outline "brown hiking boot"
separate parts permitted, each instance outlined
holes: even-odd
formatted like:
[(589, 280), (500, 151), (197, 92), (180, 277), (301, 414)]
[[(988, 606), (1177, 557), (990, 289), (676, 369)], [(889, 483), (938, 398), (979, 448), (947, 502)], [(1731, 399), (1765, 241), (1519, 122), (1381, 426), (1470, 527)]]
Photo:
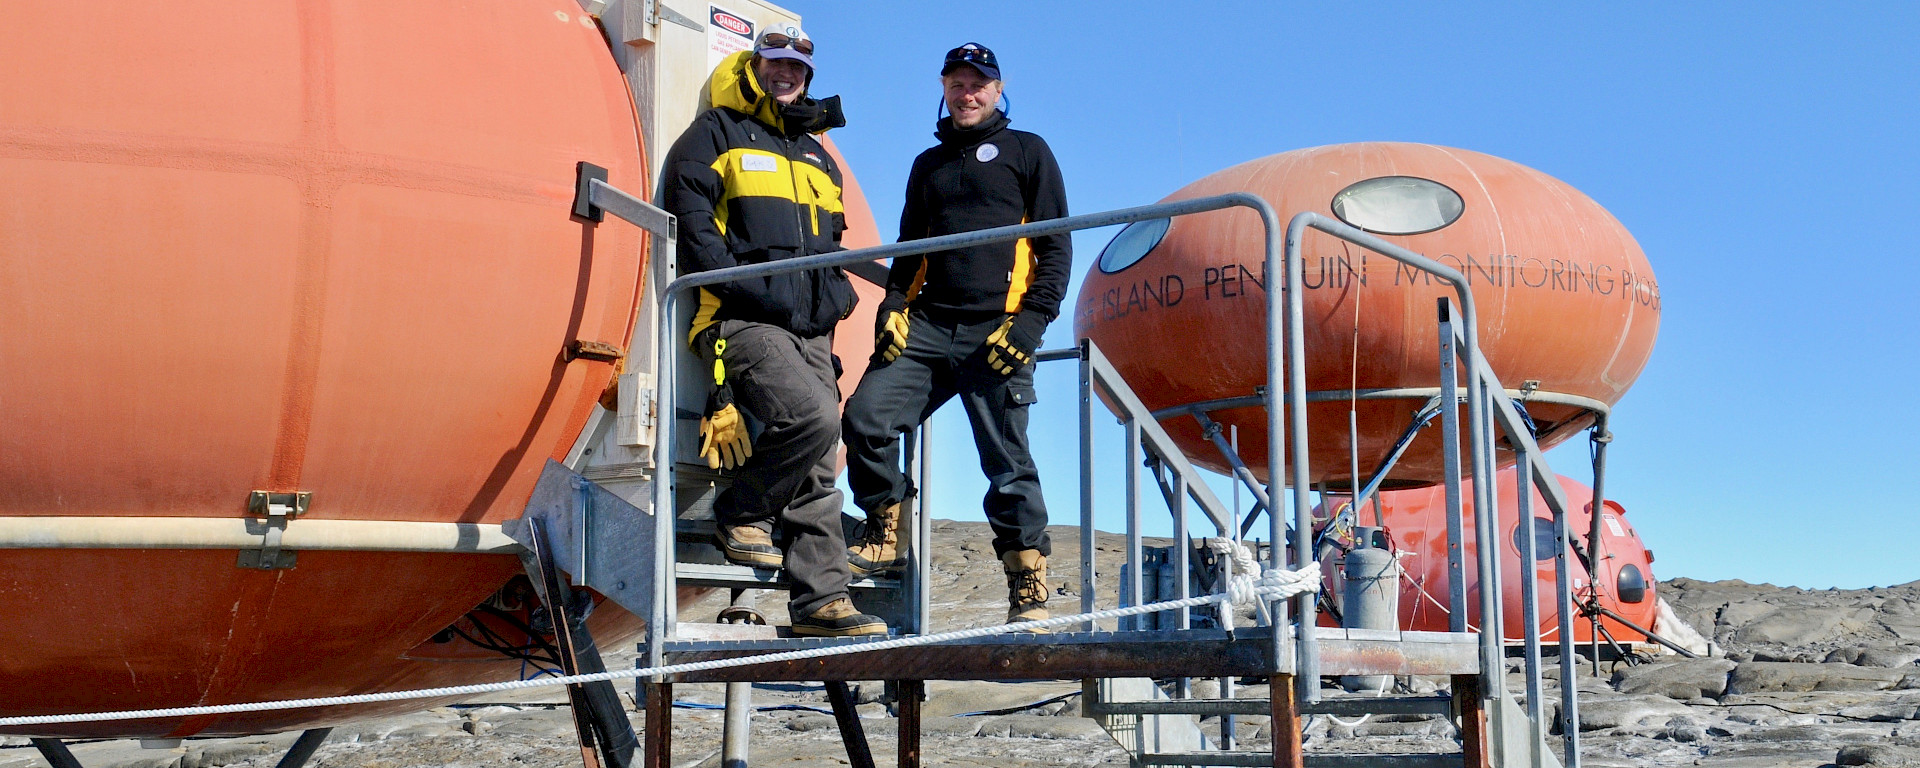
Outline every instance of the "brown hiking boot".
[(899, 547), (899, 530), (902, 504), (895, 503), (869, 515), (861, 535), (848, 549), (848, 563), (855, 576), (862, 577), (892, 572), (896, 573), (904, 570), (906, 561)]
[(793, 620), (791, 629), (794, 635), (824, 637), (841, 637), (887, 634), (887, 627), (883, 619), (860, 613), (846, 597), (831, 601), (807, 616)]
[[(1046, 607), (1049, 590), (1046, 567), (1046, 557), (1037, 550), (1013, 550), (1004, 553), (1001, 557), (1009, 591), (1009, 608), (1007, 622), (1013, 623), (1048, 619), (1051, 615)], [(1049, 630), (1042, 628), (1028, 631), (1044, 633)]]
[(770, 533), (751, 525), (733, 526), (717, 525), (715, 535), (716, 545), (728, 561), (735, 564), (758, 568), (779, 569), (783, 567), (784, 559), (782, 551), (774, 545)]

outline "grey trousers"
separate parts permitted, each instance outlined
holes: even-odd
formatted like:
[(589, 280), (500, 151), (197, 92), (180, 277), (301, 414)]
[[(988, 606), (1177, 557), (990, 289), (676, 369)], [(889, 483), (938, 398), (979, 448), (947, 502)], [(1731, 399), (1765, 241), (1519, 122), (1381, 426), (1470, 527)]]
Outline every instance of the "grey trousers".
[[(789, 612), (794, 618), (805, 617), (834, 599), (846, 597), (850, 574), (841, 522), (842, 494), (835, 486), (840, 397), (832, 362), (831, 335), (805, 340), (778, 326), (731, 320), (719, 322), (717, 333), (728, 341), (722, 356), (737, 405), (765, 427), (753, 441), (753, 454), (734, 474), (732, 484), (718, 495), (713, 508), (717, 522), (729, 526), (750, 525), (785, 536), (785, 572), (790, 583)], [(711, 330), (697, 346), (705, 363), (711, 365)]]
[(1028, 411), (1035, 398), (1031, 363), (1008, 377), (992, 372), (985, 361), (984, 341), (1003, 321), (999, 318), (972, 323), (939, 322), (911, 312), (907, 348), (892, 363), (873, 362), (846, 405), (843, 428), (848, 450), (849, 485), (860, 508), (870, 513), (906, 499), (912, 486), (900, 470), (900, 435), (918, 425), (949, 399), (959, 396), (968, 416), (981, 467), (990, 485), (983, 501), (997, 554), (1029, 548), (1050, 556), (1050, 540), (1045, 528), (1048, 518), (1035, 465), (1027, 443)]

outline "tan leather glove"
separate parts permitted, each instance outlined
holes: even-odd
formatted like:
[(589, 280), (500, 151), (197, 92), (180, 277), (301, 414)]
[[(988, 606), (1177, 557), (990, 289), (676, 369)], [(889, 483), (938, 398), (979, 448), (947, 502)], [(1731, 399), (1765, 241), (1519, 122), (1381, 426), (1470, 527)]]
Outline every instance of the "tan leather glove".
[(880, 320), (878, 332), (875, 344), (876, 355), (884, 362), (891, 362), (898, 358), (905, 350), (909, 333), (909, 322), (905, 309), (884, 313)]
[(726, 345), (725, 338), (714, 341), (714, 367), (715, 387), (709, 398), (706, 416), (701, 420), (700, 432), (702, 439), (700, 454), (712, 469), (735, 469), (752, 455), (751, 441), (744, 418), (734, 403), (722, 356)]

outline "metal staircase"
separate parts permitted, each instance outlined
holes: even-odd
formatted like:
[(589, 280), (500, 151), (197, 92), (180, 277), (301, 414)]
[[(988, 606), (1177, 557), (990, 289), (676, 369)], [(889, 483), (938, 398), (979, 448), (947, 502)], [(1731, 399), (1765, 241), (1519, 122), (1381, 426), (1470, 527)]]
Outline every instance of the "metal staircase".
[[(1182, 411), (1208, 425), (1208, 407), (1266, 406), (1269, 416), (1269, 477), (1285, 483), (1291, 515), (1278, 515), (1284, 494), (1259, 484), (1215, 429), (1210, 433), (1257, 504), (1244, 519), (1221, 502), (1158, 422), (1169, 415), (1149, 412), (1092, 342), (1035, 355), (1041, 361), (1075, 360), (1080, 373), (1081, 608), (1089, 613), (1102, 586), (1094, 561), (1093, 404), (1105, 403), (1126, 427), (1126, 560), (1132, 567), (1116, 584), (1124, 604), (1143, 605), (1140, 469), (1146, 465), (1173, 519), (1175, 544), (1168, 564), (1181, 575), (1193, 570), (1188, 519), (1194, 506), (1219, 539), (1238, 543), (1257, 515), (1266, 513), (1268, 538), (1294, 570), (1311, 563), (1315, 546), (1308, 486), (1300, 240), (1312, 228), (1389, 257), (1453, 286), (1458, 300), (1438, 300), (1441, 381), (1428, 395), (1447, 445), (1452, 632), (1320, 628), (1312, 595), (1261, 604), (1253, 627), (1235, 627), (1231, 610), (1217, 614), (1213, 627), (1197, 626), (1188, 608), (1160, 617), (1154, 630), (1135, 622), (1042, 635), (1000, 636), (791, 662), (764, 663), (666, 675), (641, 682), (648, 713), (646, 764), (667, 766), (670, 687), (676, 682), (893, 679), (900, 687), (901, 766), (918, 766), (919, 694), (926, 679), (1085, 679), (1085, 710), (1131, 751), (1136, 765), (1555, 765), (1540, 702), (1539, 631), (1527, 632), (1528, 706), (1520, 709), (1507, 692), (1500, 639), (1467, 631), (1460, 496), (1463, 476), (1472, 475), (1477, 531), (1498, 531), (1491, 489), (1496, 435), (1500, 433), (1551, 508), (1558, 533), (1562, 639), (1569, 638), (1566, 499), (1520, 416), (1477, 350), (1471, 296), (1464, 276), (1442, 264), (1317, 214), (1300, 214), (1286, 229), (1283, 259), (1278, 218), (1265, 201), (1245, 193), (1174, 202), (677, 277), (672, 276), (672, 219), (596, 180), (581, 187), (592, 204), (656, 232), (654, 295), (631, 350), (641, 356), (651, 333), (656, 375), (623, 378), (619, 414), (602, 413), (569, 459), (646, 510), (675, 510), (621, 531), (628, 551), (653, 555), (618, 588), (638, 601), (624, 604), (649, 621), (642, 665), (733, 659), (794, 649), (856, 645), (865, 639), (786, 638), (765, 625), (684, 625), (675, 615), (679, 587), (777, 588), (776, 574), (715, 563), (696, 509), (713, 484), (674, 458), (692, 455), (689, 424), (672, 405), (683, 382), (675, 329), (680, 295), (698, 286), (781, 271), (818, 268), (1235, 207), (1259, 212), (1267, 228), (1267, 274), (1285, 274), (1285, 290), (1268, 295), (1268, 388), (1228, 404), (1197, 404)], [(1302, 748), (1301, 725), (1307, 715), (1444, 714), (1458, 721), (1462, 750), (1442, 755), (1311, 754)], [(917, 507), (906, 522), (909, 571), (904, 580), (863, 582), (859, 587), (897, 598), (896, 626), (904, 636), (928, 631), (928, 519)], [(1321, 699), (1321, 679), (1333, 675), (1445, 675), (1453, 682), (1449, 696)], [(1181, 677), (1267, 678), (1270, 698), (1192, 698), (1177, 679), (1171, 695), (1140, 679)], [(1214, 739), (1200, 732), (1202, 715), (1272, 717), (1271, 751), (1238, 750), (1230, 728)], [(1500, 626), (1499, 577), (1491, 543), (1479, 548), (1480, 606), (1488, 626)], [(1564, 729), (1563, 755), (1577, 766), (1577, 729)], [(651, 482), (658, 466), (676, 466), (674, 483)], [(1191, 594), (1189, 579), (1175, 578), (1172, 598)], [(1560, 712), (1571, 721), (1578, 713), (1569, 689)], [(1522, 492), (1521, 520), (1531, 523), (1530, 494)], [(922, 468), (920, 500), (934, 497)], [(1569, 679), (1573, 653), (1563, 648), (1563, 672)], [(1528, 619), (1536, 599), (1527, 580)], [(915, 441), (925, 458), (924, 428)]]

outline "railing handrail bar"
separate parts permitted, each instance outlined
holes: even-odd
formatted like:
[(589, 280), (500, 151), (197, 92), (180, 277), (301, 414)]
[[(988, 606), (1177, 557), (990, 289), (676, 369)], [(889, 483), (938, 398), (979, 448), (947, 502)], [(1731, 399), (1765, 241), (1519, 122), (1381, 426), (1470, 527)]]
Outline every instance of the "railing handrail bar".
[(859, 262), (926, 254), (965, 247), (1069, 232), (1238, 207), (1260, 208), (1267, 205), (1264, 200), (1249, 193), (1230, 193), (1221, 195), (1086, 214), (867, 247), (690, 273), (674, 279), (664, 290), (674, 295), (686, 289), (746, 278), (850, 264)]
[[(1413, 399), (1426, 400), (1438, 396), (1440, 387), (1395, 387), (1391, 388), (1364, 388), (1357, 390), (1320, 390), (1306, 393), (1307, 403), (1346, 401), (1350, 399), (1370, 400)], [(1152, 416), (1159, 421), (1182, 416), (1261, 406), (1265, 403), (1265, 395), (1247, 395), (1236, 397), (1216, 399), (1166, 407), (1152, 412)], [(1509, 397), (1523, 402), (1576, 407), (1603, 416), (1610, 414), (1610, 406), (1603, 401), (1583, 396), (1555, 392), (1527, 391), (1507, 388), (1501, 391)]]
[[(1140, 423), (1143, 447), (1150, 449), (1162, 459), (1176, 475), (1198, 480), (1197, 471), (1162, 426), (1152, 418), (1148, 410), (1095, 344), (1088, 340), (1087, 351), (1095, 385), (1107, 395), (1109, 404), (1119, 410), (1122, 418)], [(1223, 536), (1237, 538), (1237, 528), (1225, 506), (1204, 482), (1187, 483), (1187, 495), (1197, 502)]]
[[(1524, 419), (1510, 400), (1503, 398), (1490, 398), (1492, 405), (1491, 415), (1510, 441), (1525, 448), (1529, 477), (1525, 478), (1541, 487), (1549, 508), (1556, 513), (1571, 512), (1571, 506), (1555, 471), (1548, 465), (1544, 453), (1528, 428)], [(1475, 350), (1474, 355), (1468, 362), (1473, 375), (1496, 390), (1505, 389), (1484, 356)]]
[[(1533, 489), (1539, 489), (1554, 520), (1556, 593), (1562, 679), (1573, 679), (1571, 604), (1567, 554), (1572, 542), (1568, 530), (1571, 505), (1558, 478), (1512, 400), (1502, 397), (1489, 399), (1494, 420), (1514, 446), (1516, 457), (1516, 491), (1525, 543), (1531, 551), (1534, 512), (1529, 508)], [(1538, 626), (1533, 596), (1522, 597), (1528, 614), (1524, 636), (1529, 646), (1526, 674), (1529, 686), (1529, 713), (1535, 733), (1543, 728), (1531, 699), (1538, 696), (1539, 683)], [(1469, 354), (1461, 350), (1469, 369), (1469, 379), (1483, 381), (1483, 387), (1503, 392), (1503, 384), (1478, 349)], [(1568, 768), (1579, 768), (1579, 729), (1563, 728), (1563, 757)], [(1577, 722), (1577, 697), (1572, 690), (1562, 690), (1562, 722)], [(1533, 568), (1523, 566), (1520, 575), (1531, 592)], [(1530, 758), (1539, 759), (1537, 739), (1529, 739)], [(1589, 578), (1596, 578), (1597, 566), (1588, 562)], [(1527, 551), (1521, 560), (1534, 563), (1533, 552)], [(1596, 521), (1603, 510), (1595, 508), (1592, 512)], [(1603, 420), (1608, 412), (1600, 411)], [(1461, 337), (1456, 329), (1455, 340)]]
[[(1252, 209), (1261, 216), (1266, 235), (1267, 264), (1276, 262), (1277, 215), (1267, 201), (1251, 193), (1237, 193), (1155, 204), (863, 248), (717, 269), (678, 276), (660, 288), (655, 310), (657, 340), (654, 373), (654, 407), (659, 416), (655, 419), (653, 508), (660, 517), (656, 525), (665, 528), (675, 514), (673, 470), (676, 426), (677, 340), (682, 334), (675, 321), (679, 299), (688, 289), (746, 278), (904, 256), (920, 255), (964, 247), (1239, 207)], [(674, 624), (671, 598), (656, 605), (648, 629), (649, 657), (658, 656), (662, 641), (671, 636)], [(671, 536), (656, 542), (656, 589), (671, 596), (673, 580)], [(1269, 303), (1269, 325), (1278, 325), (1273, 306)], [(1295, 512), (1302, 520), (1311, 513), (1303, 506)], [(1278, 631), (1274, 638), (1276, 655), (1283, 639)], [(1281, 531), (1276, 518), (1275, 531), (1276, 542)], [(1304, 493), (1297, 497), (1297, 504), (1305, 504)], [(1149, 420), (1145, 423), (1157, 428), (1158, 424)], [(1191, 486), (1204, 488), (1203, 482)]]
[[(1285, 236), (1286, 280), (1290, 327), (1296, 329), (1287, 340), (1290, 371), (1289, 387), (1290, 410), (1305, 413), (1304, 345), (1297, 330), (1303, 321), (1304, 266), (1301, 251), (1306, 230), (1314, 229), (1430, 273), (1453, 287), (1458, 298), (1464, 327), (1463, 345), (1470, 359), (1478, 356), (1477, 316), (1471, 288), (1464, 274), (1445, 264), (1318, 213), (1307, 211), (1295, 215), (1288, 223)], [(1491, 457), (1483, 455), (1483, 447), (1489, 444), (1481, 379), (1468, 376), (1468, 397), (1471, 444), (1477, 447), (1472, 467), (1477, 514), (1490, 514), (1493, 496), (1491, 489)], [(1316, 644), (1312, 641), (1313, 605), (1302, 600), (1302, 616), (1299, 620), (1301, 679), (1296, 680), (1297, 694), (1304, 701), (1318, 701), (1318, 683), (1308, 686), (1305, 681), (1318, 670), (1304, 666), (1312, 663)], [(1489, 546), (1478, 546), (1483, 626), (1497, 626), (1499, 574)], [(1294, 475), (1297, 507), (1305, 504), (1307, 469), (1305, 435), (1296, 425)], [(1481, 632), (1482, 669), (1497, 669), (1504, 665), (1498, 632)], [(1297, 547), (1302, 558), (1311, 544), (1310, 533), (1296, 529)], [(1504, 679), (1490, 674), (1487, 696), (1497, 696)], [(1476, 537), (1485, 541), (1490, 524), (1476, 526)], [(1269, 453), (1277, 454), (1281, 447), (1274, 439)], [(1277, 427), (1277, 415), (1270, 414), (1270, 430)], [(1270, 371), (1277, 372), (1278, 361), (1269, 360)]]

